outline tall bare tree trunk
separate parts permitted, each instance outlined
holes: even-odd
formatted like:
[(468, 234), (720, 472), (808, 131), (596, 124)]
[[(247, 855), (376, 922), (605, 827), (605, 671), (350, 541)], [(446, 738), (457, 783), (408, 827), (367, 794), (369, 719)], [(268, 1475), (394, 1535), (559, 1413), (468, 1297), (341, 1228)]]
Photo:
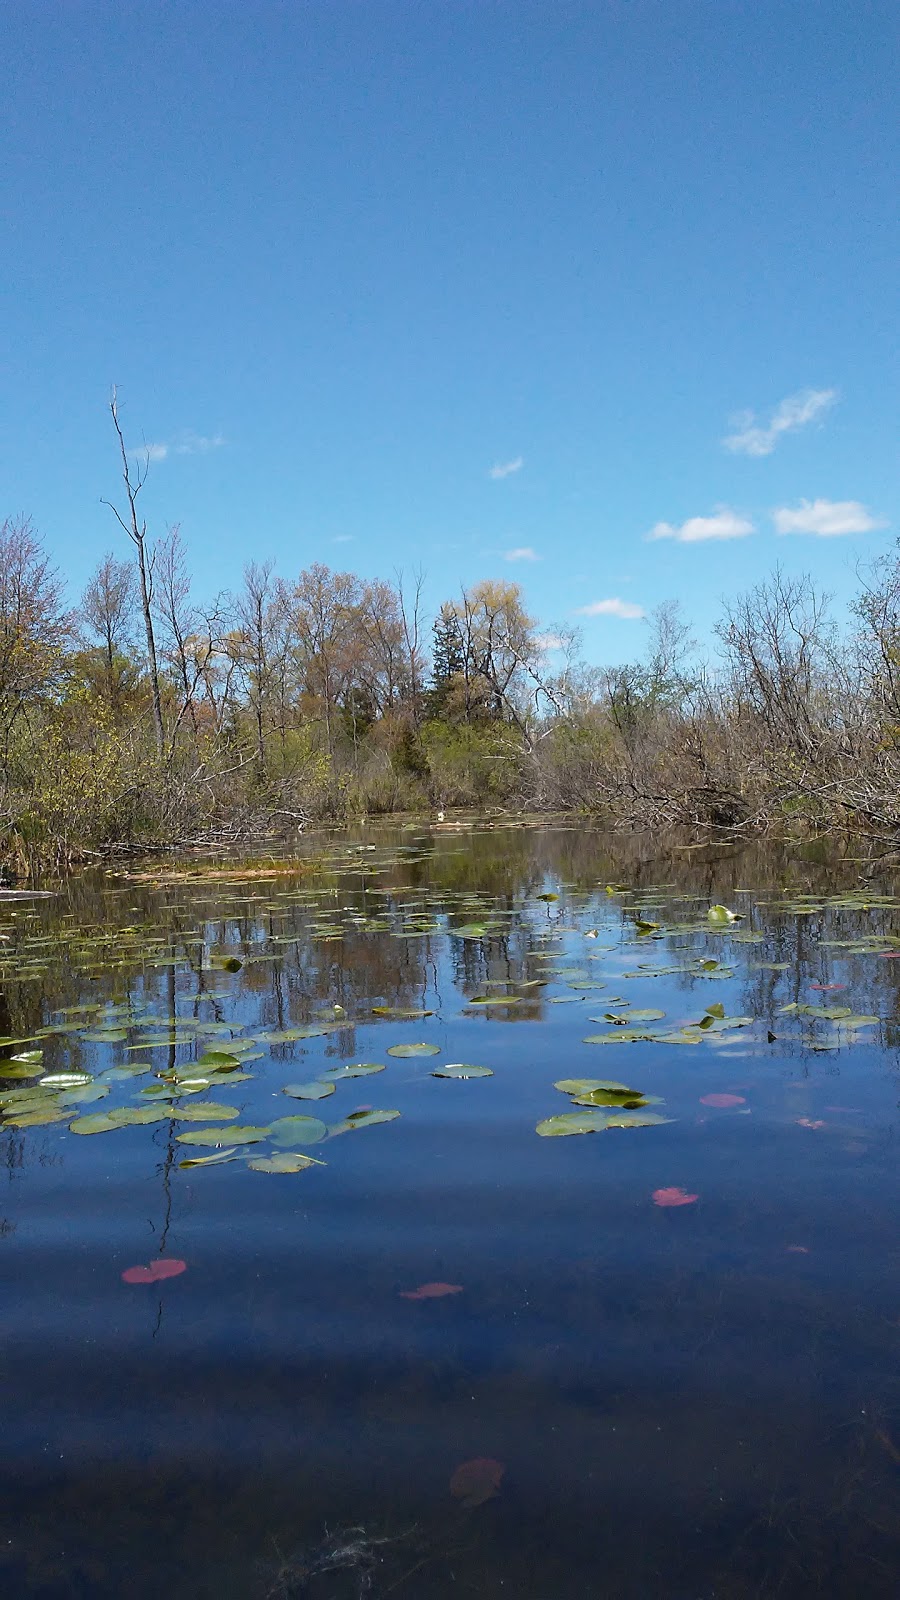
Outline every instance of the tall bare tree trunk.
[(114, 387), (110, 403), (110, 410), (120, 449), (123, 475), (128, 503), (128, 521), (123, 517), (115, 505), (107, 501), (124, 530), (135, 546), (139, 580), (141, 607), (144, 620), (151, 687), (154, 727), (158, 755), (163, 758), (165, 745), (157, 655), (151, 608), (152, 590), (152, 558), (148, 561), (146, 542), (147, 522), (139, 522), (137, 515), (137, 497), (146, 480), (149, 460), (133, 481), (131, 476), (124, 439), (118, 416), (117, 393)]

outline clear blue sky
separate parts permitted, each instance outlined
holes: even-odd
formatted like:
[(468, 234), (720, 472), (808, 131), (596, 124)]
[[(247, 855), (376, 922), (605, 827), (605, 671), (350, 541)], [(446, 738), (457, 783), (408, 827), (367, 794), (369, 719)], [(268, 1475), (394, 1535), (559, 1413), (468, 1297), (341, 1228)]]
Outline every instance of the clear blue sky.
[(577, 619), (578, 608), (616, 600), (632, 611), (678, 596), (702, 632), (719, 602), (781, 561), (846, 594), (857, 564), (900, 532), (897, 486), (898, 28), (897, 0), (290, 0), (286, 3), (6, 1), (2, 77), (4, 356), (0, 386), (1, 511), (31, 513), (76, 592), (117, 531), (99, 499), (118, 483), (106, 398), (118, 383), (129, 442), (159, 446), (144, 501), (153, 530), (180, 521), (203, 592), (236, 585), (245, 559), (271, 554), (286, 577), (315, 560), (373, 575), (424, 565), (429, 603), (483, 576), (516, 577), (545, 622), (581, 622), (590, 658), (622, 658), (640, 646), (640, 624), (606, 613)]

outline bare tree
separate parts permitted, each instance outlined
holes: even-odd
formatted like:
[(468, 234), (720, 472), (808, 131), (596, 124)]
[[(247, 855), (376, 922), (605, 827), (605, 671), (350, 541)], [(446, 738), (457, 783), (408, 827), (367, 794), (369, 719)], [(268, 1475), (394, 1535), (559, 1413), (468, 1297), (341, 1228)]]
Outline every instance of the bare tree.
[(118, 561), (112, 553), (108, 553), (99, 564), (83, 593), (81, 605), (82, 617), (90, 632), (98, 641), (103, 654), (108, 699), (114, 707), (118, 699), (121, 682), (121, 673), (117, 666), (130, 647), (136, 597), (135, 571), (131, 563)]
[(158, 754), (163, 757), (165, 744), (157, 655), (152, 612), (152, 599), (153, 557), (147, 546), (147, 526), (145, 520), (139, 520), (137, 506), (138, 497), (146, 481), (149, 468), (149, 454), (145, 458), (144, 463), (132, 473), (119, 419), (117, 391), (114, 386), (110, 402), (110, 411), (119, 446), (128, 513), (124, 516), (113, 502), (104, 500), (135, 547), (141, 606), (145, 628), (155, 735)]

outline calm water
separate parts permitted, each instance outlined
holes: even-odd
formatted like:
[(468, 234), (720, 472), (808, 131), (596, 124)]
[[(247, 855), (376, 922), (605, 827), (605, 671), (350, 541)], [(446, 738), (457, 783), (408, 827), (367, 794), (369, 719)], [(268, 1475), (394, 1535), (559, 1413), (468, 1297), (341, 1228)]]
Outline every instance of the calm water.
[[(752, 1597), (895, 1597), (900, 1591), (900, 1172), (897, 1135), (900, 909), (892, 883), (767, 847), (686, 849), (570, 828), (471, 832), (380, 831), (303, 844), (302, 871), (269, 879), (141, 882), (108, 875), (77, 879), (50, 898), (0, 905), (2, 1076), (0, 1270), (3, 1421), (0, 1586), (3, 1596), (209, 1600), (491, 1597), (502, 1600), (748, 1600)], [(669, 1121), (558, 1138), (537, 1136), (540, 1121), (576, 1110), (558, 1080), (617, 1080)], [(251, 1167), (287, 1150), (325, 1163), (289, 1173)], [(122, 1272), (162, 1261), (186, 1266), (164, 1281), (127, 1283)], [(204, 1129), (234, 1156), (220, 1164), (183, 1166), (218, 1149), (183, 1138)], [(161, 1120), (108, 1129), (106, 1113), (140, 1106)], [(448, 1062), (481, 1065), (493, 1075), (457, 1080), (432, 1076)], [(311, 1101), (282, 1093), (325, 1075), (329, 1093)], [(360, 1107), (398, 1111), (394, 1120), (345, 1124)], [(340, 1081), (332, 1069), (360, 1062), (386, 1069)], [(743, 916), (722, 928), (707, 917), (716, 902)], [(432, 1013), (407, 1019), (372, 1014), (377, 1005)], [(40, 1082), (62, 1072), (88, 1079), (67, 1088)], [(437, 1046), (440, 1054), (390, 1055), (411, 1043)], [(679, 1206), (656, 1203), (666, 1189), (696, 1197)], [(320, 1118), (325, 1130), (280, 1121), (294, 1115)], [(431, 1283), (456, 1292), (407, 1298)], [(210, 1050), (234, 1059), (189, 1066)]]

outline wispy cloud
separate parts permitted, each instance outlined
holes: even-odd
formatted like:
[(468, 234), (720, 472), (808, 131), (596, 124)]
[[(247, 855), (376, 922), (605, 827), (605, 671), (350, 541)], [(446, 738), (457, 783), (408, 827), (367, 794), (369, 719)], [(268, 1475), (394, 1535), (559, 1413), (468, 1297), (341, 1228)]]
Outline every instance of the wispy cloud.
[(773, 511), (773, 521), (778, 535), (807, 534), (825, 538), (864, 533), (887, 526), (886, 522), (873, 516), (863, 504), (857, 501), (836, 502), (823, 499), (813, 501), (803, 500), (797, 508), (782, 506)]
[(128, 455), (154, 462), (161, 462), (173, 455), (206, 455), (222, 447), (226, 443), (223, 435), (208, 436), (199, 435), (187, 430), (171, 441), (156, 441), (129, 448)]
[(690, 518), (678, 526), (665, 522), (658, 522), (645, 537), (650, 541), (669, 539), (683, 543), (693, 543), (714, 540), (729, 540), (743, 537), (755, 532), (754, 523), (727, 506), (720, 506), (710, 516)]
[(544, 652), (550, 652), (562, 649), (565, 641), (557, 634), (552, 632), (548, 632), (537, 636), (535, 641), (539, 649)]
[(785, 398), (775, 407), (767, 425), (760, 425), (753, 411), (742, 412), (732, 419), (733, 432), (722, 441), (725, 448), (732, 452), (755, 457), (764, 457), (771, 454), (782, 436), (799, 430), (821, 417), (837, 401), (837, 389), (805, 389)]
[(644, 608), (634, 603), (625, 601), (618, 597), (612, 597), (599, 600), (577, 608), (575, 614), (589, 617), (604, 616), (611, 616), (626, 620), (642, 620), (646, 614)]
[(220, 435), (210, 436), (203, 436), (190, 432), (184, 433), (174, 447), (176, 454), (186, 455), (201, 454), (208, 454), (222, 447), (225, 442), (224, 436)]
[(538, 553), (531, 547), (516, 547), (503, 552), (504, 559), (509, 562), (536, 562), (542, 559)]
[(355, 542), (355, 536), (347, 534), (341, 534), (334, 537), (331, 542), (335, 544), (342, 544), (351, 542)]
[(505, 463), (496, 463), (489, 471), (489, 477), (494, 480), (502, 480), (520, 471), (524, 465), (524, 458), (520, 456)]

